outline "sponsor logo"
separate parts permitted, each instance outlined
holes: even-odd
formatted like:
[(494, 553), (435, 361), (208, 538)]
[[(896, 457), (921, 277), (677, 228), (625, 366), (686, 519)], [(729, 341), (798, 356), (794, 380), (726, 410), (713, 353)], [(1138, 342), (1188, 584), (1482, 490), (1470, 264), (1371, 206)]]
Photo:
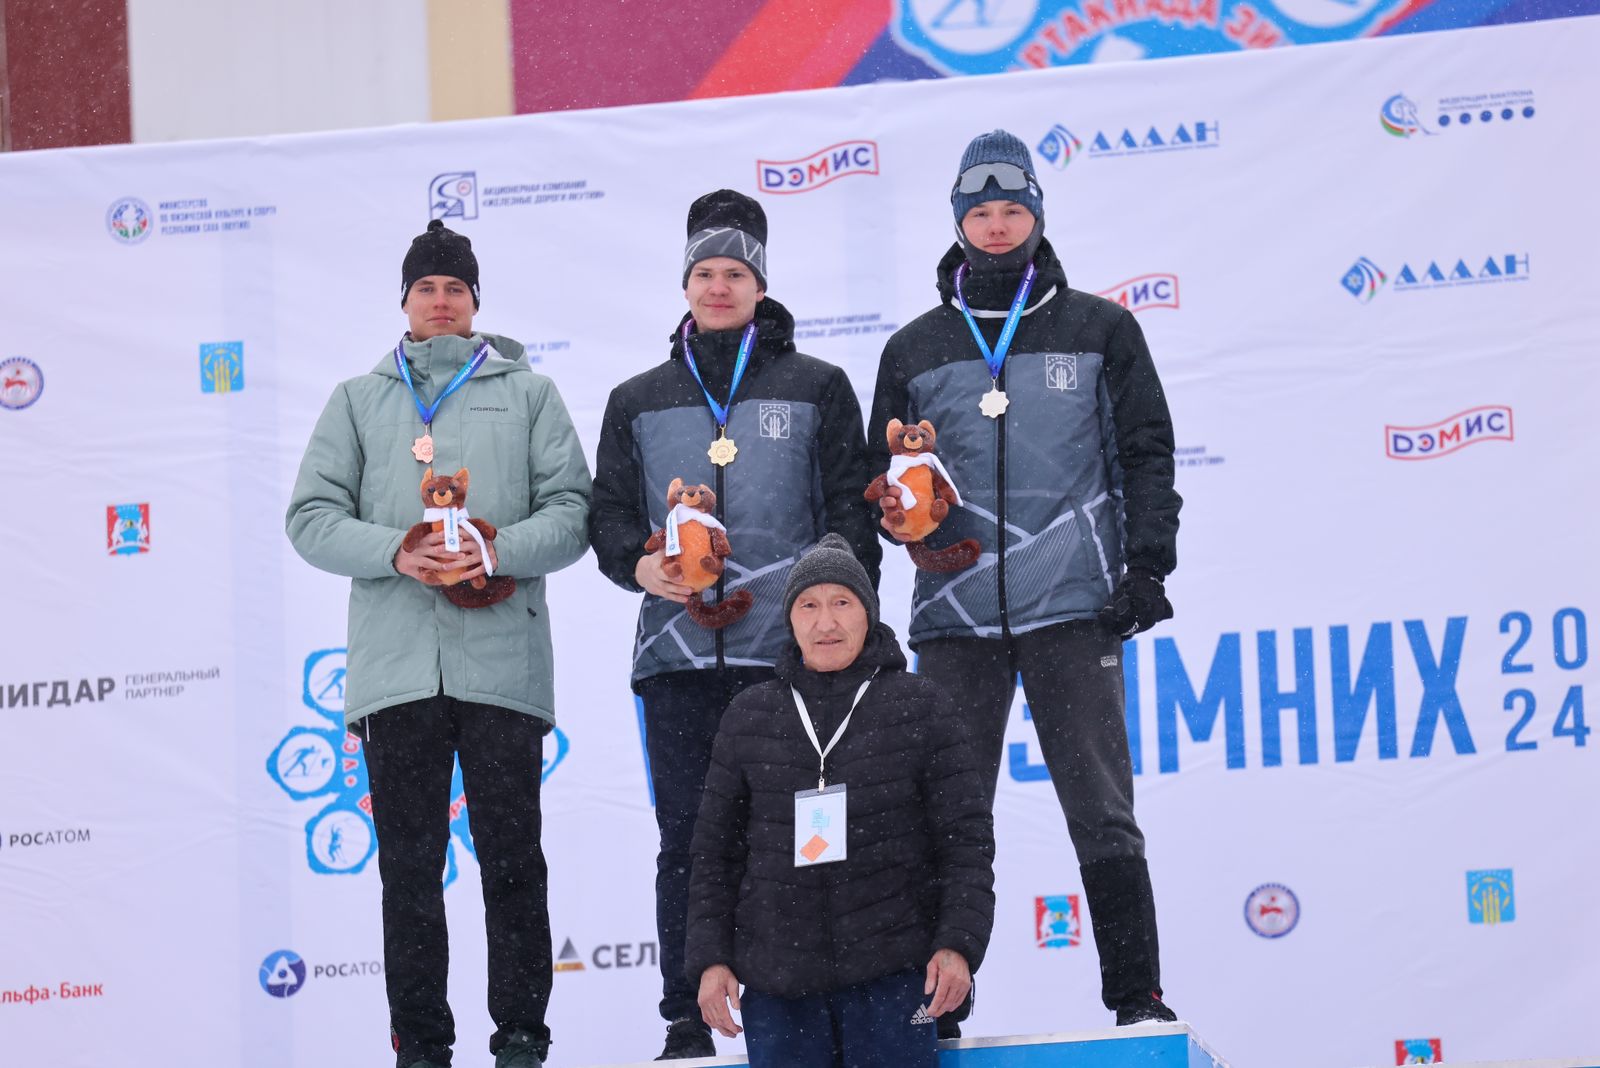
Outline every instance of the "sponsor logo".
[(1180, 308), (1178, 278), (1175, 274), (1155, 273), (1133, 278), (1101, 291), (1097, 294), (1136, 313), (1153, 308)]
[(112, 505), (107, 507), (107, 549), (109, 555), (135, 555), (149, 552), (151, 548), (150, 521), (150, 507), (148, 503)]
[(1385, 453), (1390, 459), (1415, 460), (1438, 458), (1455, 452), (1469, 445), (1488, 440), (1514, 441), (1512, 408), (1492, 405), (1467, 410), (1435, 424), (1415, 427), (1385, 426)]
[[(1385, 132), (1402, 139), (1410, 139), (1420, 134), (1425, 137), (1464, 127), (1501, 125), (1535, 118), (1537, 110), (1534, 92), (1526, 89), (1460, 94), (1436, 98), (1429, 108), (1422, 108), (1404, 93), (1396, 93), (1386, 98), (1380, 108), (1380, 125)], [(1434, 128), (1428, 126), (1430, 118)]]
[(1215, 120), (1203, 120), (1169, 125), (1157, 124), (1099, 129), (1087, 140), (1087, 147), (1063, 125), (1055, 123), (1038, 145), (1041, 156), (1058, 169), (1063, 169), (1074, 160), (1083, 157), (1092, 159), (1216, 148), (1220, 147), (1220, 124)]
[[(1530, 281), (1530, 259), (1527, 253), (1506, 253), (1475, 257), (1464, 257), (1407, 261), (1394, 274), (1393, 291), (1398, 293), (1512, 282)], [(1340, 285), (1361, 303), (1370, 303), (1389, 279), (1388, 275), (1369, 258), (1361, 257), (1342, 276)]]
[(1341, 286), (1361, 303), (1369, 303), (1387, 281), (1387, 276), (1372, 260), (1362, 256), (1347, 270), (1341, 279)]
[(759, 409), (760, 437), (777, 440), (790, 438), (791, 425), (791, 405), (786, 402), (761, 402)]
[(107, 216), (107, 228), (117, 240), (127, 244), (139, 243), (157, 229), (164, 236), (230, 233), (246, 231), (277, 213), (276, 205), (256, 205), (215, 208), (206, 196), (180, 199), (159, 201), (155, 212), (137, 198), (124, 198), (113, 205)]
[(588, 180), (574, 179), (508, 182), (500, 184), (488, 184), (480, 179), (475, 170), (459, 170), (437, 174), (427, 183), (430, 219), (468, 221), (478, 219), (482, 210), (602, 199), (606, 195), (604, 190), (590, 189)]
[(146, 203), (136, 197), (124, 197), (114, 202), (107, 210), (106, 227), (111, 236), (121, 243), (129, 245), (140, 243), (150, 235), (154, 224), (154, 216)]
[(877, 142), (868, 140), (853, 140), (829, 146), (801, 159), (782, 161), (757, 160), (756, 165), (759, 191), (775, 194), (787, 194), (809, 192), (840, 178), (853, 175), (879, 175), (879, 155)]
[[(377, 851), (377, 836), (371, 816), (370, 788), (361, 737), (345, 728), (346, 649), (332, 648), (312, 652), (305, 660), (302, 677), (302, 703), (319, 717), (318, 725), (292, 727), (267, 757), (266, 774), (294, 801), (318, 802), (320, 807), (305, 825), (307, 864), (314, 873), (327, 875), (358, 874), (366, 868)], [(459, 873), (456, 849), (463, 848), (476, 857), (459, 761), (454, 768), (449, 796), (450, 840), (447, 844), (444, 886), (452, 885)], [(565, 758), (571, 744), (563, 732), (554, 728), (546, 740), (540, 781), (546, 781)]]
[(1224, 464), (1226, 460), (1224, 456), (1211, 454), (1205, 445), (1197, 446), (1180, 446), (1174, 450), (1175, 467), (1201, 467)]
[(553, 970), (556, 972), (579, 971), (585, 970), (585, 966), (571, 939), (567, 938), (564, 942), (563, 946), (554, 963)]
[(1046, 354), (1044, 369), (1047, 388), (1063, 391), (1076, 390), (1078, 386), (1077, 354)]
[(1040, 896), (1035, 898), (1035, 936), (1037, 949), (1078, 947), (1082, 942), (1082, 931), (1079, 896), (1075, 894)]
[(32, 361), (22, 357), (12, 357), (0, 362), (0, 408), (11, 410), (22, 410), (33, 404), (42, 393), (43, 383), (42, 370)]
[(926, 1005), (920, 1005), (908, 1022), (912, 1025), (928, 1025), (935, 1024), (935, 1018), (928, 1014)]
[(1082, 150), (1082, 141), (1062, 124), (1054, 124), (1038, 143), (1036, 149), (1042, 159), (1056, 169), (1064, 170)]
[(1469, 922), (1473, 924), (1492, 925), (1516, 920), (1516, 915), (1512, 869), (1471, 870), (1466, 873)]
[(1425, 289), (1515, 281), (1527, 281), (1529, 276), (1529, 258), (1526, 253), (1519, 255), (1487, 256), (1475, 270), (1465, 258), (1458, 258), (1454, 262), (1431, 260), (1424, 266), (1405, 263), (1396, 274), (1394, 286), (1396, 292), (1413, 289)]
[(1444, 1063), (1442, 1053), (1442, 1043), (1439, 1038), (1397, 1039), (1395, 1045), (1395, 1065), (1426, 1064), (1437, 1064)]
[(63, 830), (35, 831), (0, 835), (0, 843), (10, 849), (79, 844), (87, 844), (91, 839), (91, 833), (88, 828), (76, 829), (71, 828)]
[(1253, 932), (1264, 938), (1277, 938), (1285, 936), (1295, 928), (1300, 917), (1300, 907), (1297, 896), (1287, 887), (1280, 884), (1264, 884), (1254, 889), (1247, 897), (1244, 910), (1247, 924)]
[(275, 998), (287, 998), (297, 994), (306, 981), (307, 968), (303, 959), (295, 952), (286, 949), (273, 952), (264, 959), (259, 968), (258, 979), (264, 992)]
[(203, 393), (229, 393), (244, 389), (243, 354), (243, 341), (228, 342), (202, 343), (199, 347), (199, 359), (201, 388)]
[(429, 188), (429, 219), (476, 219), (479, 213), (477, 176), (475, 171), (457, 171), (437, 175), (431, 180)]
[(31, 985), (24, 990), (0, 989), (0, 1004), (25, 1004), (30, 1005), (53, 1000), (64, 1000), (105, 996), (104, 983), (74, 983), (63, 981), (53, 987), (48, 983), (42, 987)]
[(1397, 137), (1408, 138), (1420, 133), (1431, 137), (1436, 132), (1425, 127), (1420, 119), (1416, 103), (1404, 95), (1398, 93), (1386, 99), (1380, 110), (1380, 123), (1385, 131)]
[(570, 937), (565, 939), (553, 965), (553, 972), (584, 972), (591, 966), (601, 971), (658, 966), (658, 944), (654, 941), (611, 943), (601, 943), (590, 952), (588, 965)]

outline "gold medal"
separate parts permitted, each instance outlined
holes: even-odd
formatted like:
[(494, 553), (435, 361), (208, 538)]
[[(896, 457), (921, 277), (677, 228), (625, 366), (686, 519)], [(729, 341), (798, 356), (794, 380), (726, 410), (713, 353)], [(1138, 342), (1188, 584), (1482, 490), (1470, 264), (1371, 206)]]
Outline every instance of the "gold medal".
[(980, 409), (985, 416), (994, 419), (1005, 413), (1009, 403), (1008, 396), (995, 385), (983, 397), (980, 402)]
[(724, 430), (720, 436), (712, 442), (708, 449), (708, 457), (713, 464), (724, 467), (734, 461), (737, 455), (737, 448), (733, 440), (726, 437)]
[(426, 432), (415, 440), (412, 447), (413, 456), (420, 462), (431, 463), (434, 459), (434, 446), (431, 433)]

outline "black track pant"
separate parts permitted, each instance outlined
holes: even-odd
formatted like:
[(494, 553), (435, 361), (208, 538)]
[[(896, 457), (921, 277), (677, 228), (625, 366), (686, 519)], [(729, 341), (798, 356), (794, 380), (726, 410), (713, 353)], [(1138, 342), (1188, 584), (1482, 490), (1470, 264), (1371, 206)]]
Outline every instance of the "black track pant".
[(489, 1044), (496, 1053), (515, 1030), (529, 1032), (541, 1054), (550, 1041), (545, 1019), (552, 983), (552, 953), (547, 901), (547, 868), (541, 845), (542, 740), (550, 727), (539, 718), (496, 706), (463, 702), (442, 695), (374, 712), (357, 730), (364, 742), (379, 847), (386, 983), (398, 1065), (405, 1066), (420, 1058), (448, 1066), (455, 1032), (447, 997), (448, 945), (442, 882), (449, 831), (453, 758), (459, 754), (471, 831), (480, 866), (487, 933), (488, 1008), (497, 1029)]
[(701, 1019), (698, 998), (699, 982), (686, 976), (685, 947), (691, 858), (690, 847), (716, 733), (725, 709), (747, 687), (776, 677), (769, 668), (724, 668), (666, 673), (641, 680), (635, 687), (643, 703), (647, 753), (660, 839), (656, 884), (657, 925), (663, 988), (659, 1009), (664, 1020)]
[(1103, 1001), (1112, 1009), (1124, 1000), (1160, 990), (1154, 902), (1144, 858), (1144, 838), (1134, 818), (1132, 771), (1126, 732), (1121, 640), (1092, 620), (1066, 622), (1008, 638), (934, 639), (918, 644), (918, 672), (938, 682), (964, 712), (984, 768), (991, 806), (1004, 756), (1004, 735), (1019, 673), (1047, 766), (1079, 861), (1101, 963)]

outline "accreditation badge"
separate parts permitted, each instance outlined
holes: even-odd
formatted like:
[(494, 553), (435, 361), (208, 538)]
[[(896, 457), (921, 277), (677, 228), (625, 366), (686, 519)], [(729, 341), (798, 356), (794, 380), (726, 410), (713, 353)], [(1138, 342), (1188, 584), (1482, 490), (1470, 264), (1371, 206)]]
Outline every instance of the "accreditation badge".
[(847, 853), (846, 786), (840, 783), (817, 790), (797, 791), (795, 795), (795, 867), (806, 867), (846, 860)]

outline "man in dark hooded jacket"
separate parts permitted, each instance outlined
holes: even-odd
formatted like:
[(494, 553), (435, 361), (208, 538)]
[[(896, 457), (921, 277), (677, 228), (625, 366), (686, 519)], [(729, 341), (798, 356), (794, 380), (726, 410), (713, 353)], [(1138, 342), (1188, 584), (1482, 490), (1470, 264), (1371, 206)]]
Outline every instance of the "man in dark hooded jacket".
[[(789, 640), (781, 600), (790, 571), (801, 550), (830, 530), (844, 533), (875, 582), (881, 551), (862, 491), (868, 480), (860, 407), (841, 369), (794, 350), (794, 318), (767, 295), (767, 221), (759, 203), (730, 189), (696, 199), (689, 212), (682, 283), (690, 309), (673, 333), (670, 358), (613, 389), (603, 418), (588, 533), (602, 571), (622, 588), (644, 593), (633, 654), (632, 683), (642, 702), (648, 760), (660, 837), (656, 891), (663, 992), (659, 1010), (670, 1025), (661, 1060), (715, 1055), (715, 1048), (684, 970), (683, 946), (689, 875), (689, 845), (717, 726), (730, 701), (747, 686), (773, 678), (773, 667)], [(743, 590), (754, 596), (745, 617), (718, 630), (700, 626), (685, 611), (691, 589), (666, 575), (667, 550), (644, 552), (652, 532), (667, 527), (669, 486), (675, 478), (712, 487), (716, 497), (715, 514), (733, 548), (724, 572), (706, 596), (718, 603)]]
[(792, 638), (777, 666), (777, 680), (747, 689), (730, 706), (717, 735), (695, 837), (686, 967), (698, 981), (705, 1020), (730, 1038), (741, 1030), (728, 1008), (741, 1009), (751, 1068), (932, 1068), (936, 1063), (935, 1020), (962, 1003), (987, 946), (993, 919), (993, 820), (965, 725), (945, 692), (924, 677), (910, 674), (893, 632), (880, 621), (871, 582), (843, 539), (830, 533), (792, 569), (784, 600)]
[(876, 472), (888, 467), (887, 421), (932, 421), (941, 454), (964, 500), (927, 541), (933, 550), (972, 537), (983, 550), (975, 566), (953, 573), (918, 572), (909, 635), (923, 673), (942, 684), (962, 706), (980, 752), (991, 802), (996, 788), (1006, 725), (1019, 673), (1077, 856), (1101, 964), (1103, 1001), (1121, 1024), (1176, 1019), (1161, 1000), (1154, 900), (1133, 804), (1133, 784), (1125, 722), (1121, 642), (1173, 614), (1162, 581), (1174, 568), (1180, 498), (1174, 489), (1173, 434), (1165, 396), (1140, 328), (1127, 308), (1072, 288), (1044, 233), (1043, 201), (1026, 144), (998, 129), (973, 139), (965, 152), (951, 196), (958, 240), (938, 265), (940, 305), (892, 335), (881, 358), (868, 437)]

